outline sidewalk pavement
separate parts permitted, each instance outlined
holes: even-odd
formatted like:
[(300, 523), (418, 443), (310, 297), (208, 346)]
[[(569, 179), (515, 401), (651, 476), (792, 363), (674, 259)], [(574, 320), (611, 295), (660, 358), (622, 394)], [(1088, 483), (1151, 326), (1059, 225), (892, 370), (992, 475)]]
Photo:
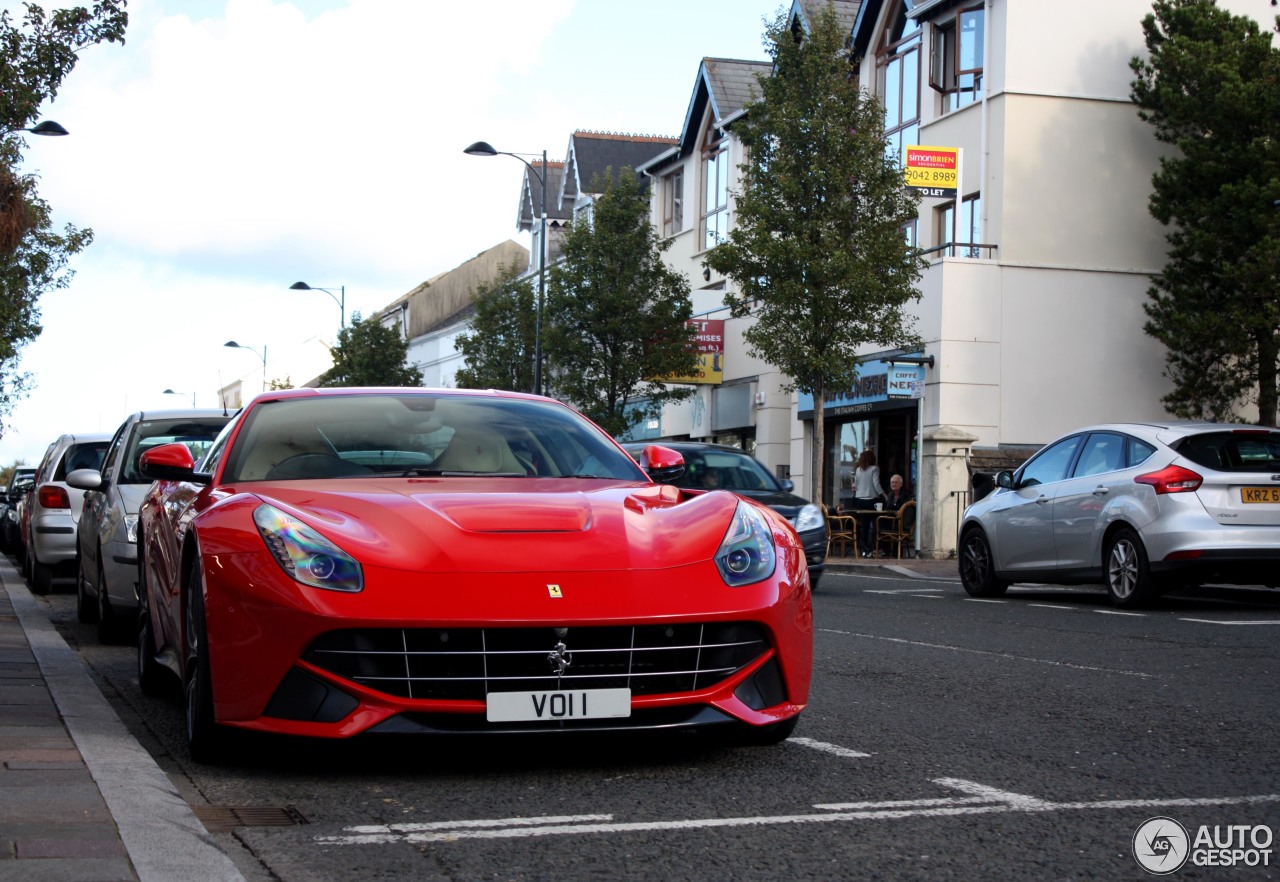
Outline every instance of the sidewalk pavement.
[[(32, 596), (9, 560), (0, 556), (0, 882), (243, 882), (243, 876), (217, 845), (163, 771), (130, 734), (94, 682), (83, 662), (60, 636), (39, 600)], [(833, 556), (828, 559), (828, 572), (888, 571), (916, 579), (957, 579), (955, 560), (869, 559)]]
[(853, 573), (878, 570), (891, 572), (910, 578), (953, 581), (959, 581), (958, 562), (953, 558), (935, 560), (916, 558), (897, 559), (893, 557), (873, 558), (862, 558), (852, 555), (845, 556), (831, 555), (826, 560), (826, 572), (841, 573)]
[(10, 562), (0, 556), (0, 882), (207, 882), (243, 882), (243, 876), (218, 846), (154, 760), (131, 735), (93, 681), (84, 663), (59, 635), (41, 602), (31, 595)]

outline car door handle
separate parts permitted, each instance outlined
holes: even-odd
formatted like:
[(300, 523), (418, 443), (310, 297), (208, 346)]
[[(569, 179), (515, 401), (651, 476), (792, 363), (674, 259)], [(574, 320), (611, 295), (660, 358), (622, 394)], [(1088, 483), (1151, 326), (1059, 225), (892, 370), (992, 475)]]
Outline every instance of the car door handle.
[(1051, 500), (1045, 495), (1040, 495), (1035, 501), (1037, 505), (1042, 505), (1046, 504)]
[(1109, 488), (1103, 485), (1099, 485), (1092, 491), (1095, 496), (1105, 495), (1109, 493)]

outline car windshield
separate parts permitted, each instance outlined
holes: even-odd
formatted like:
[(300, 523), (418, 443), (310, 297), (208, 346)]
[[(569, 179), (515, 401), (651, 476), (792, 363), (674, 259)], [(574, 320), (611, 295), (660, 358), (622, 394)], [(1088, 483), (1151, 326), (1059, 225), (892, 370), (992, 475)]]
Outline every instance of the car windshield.
[(293, 398), (263, 402), (249, 410), (228, 454), (222, 482), (378, 476), (464, 476), (581, 477), (644, 481), (644, 473), (602, 433), (585, 419), (559, 404), (519, 399), (424, 393), (370, 393)]
[(1250, 472), (1265, 471), (1272, 472), (1280, 470), (1280, 433), (1263, 429), (1245, 429), (1203, 433), (1191, 436), (1178, 442), (1174, 448), (1178, 453), (1203, 467), (1226, 472)]
[(139, 469), (139, 457), (147, 450), (162, 444), (181, 443), (188, 447), (194, 460), (199, 461), (228, 420), (228, 416), (205, 418), (151, 419), (138, 422), (124, 456), (122, 474), (118, 483), (129, 484), (151, 483), (151, 479), (143, 476)]
[(685, 472), (671, 483), (679, 487), (693, 489), (726, 489), (737, 492), (779, 492), (781, 489), (773, 475), (758, 461), (749, 455), (732, 451), (713, 450), (701, 451), (681, 452), (685, 460)]

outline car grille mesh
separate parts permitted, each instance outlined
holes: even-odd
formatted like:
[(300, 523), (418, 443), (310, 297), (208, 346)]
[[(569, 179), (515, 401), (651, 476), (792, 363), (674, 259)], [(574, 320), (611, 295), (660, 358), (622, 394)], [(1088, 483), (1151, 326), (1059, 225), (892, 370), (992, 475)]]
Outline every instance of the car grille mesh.
[[(331, 632), (318, 637), (303, 657), (306, 661), (338, 676), (388, 694), (415, 699), (483, 699), (490, 692), (601, 688), (630, 688), (633, 695), (677, 693), (712, 687), (761, 656), (770, 648), (763, 627), (754, 623), (717, 622), (628, 626), (553, 628), (354, 629)], [(567, 661), (562, 674), (556, 673), (560, 661)]]

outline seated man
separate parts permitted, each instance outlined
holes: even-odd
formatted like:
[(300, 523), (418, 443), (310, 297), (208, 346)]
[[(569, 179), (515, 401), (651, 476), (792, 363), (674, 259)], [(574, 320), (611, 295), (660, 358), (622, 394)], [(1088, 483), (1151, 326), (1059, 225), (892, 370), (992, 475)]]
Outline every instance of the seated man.
[(720, 489), (722, 486), (722, 480), (719, 469), (714, 467), (709, 467), (704, 470), (701, 480), (703, 487), (707, 489)]
[(895, 474), (890, 478), (890, 489), (883, 494), (884, 502), (884, 511), (898, 512), (905, 503), (913, 500), (914, 496), (911, 491), (904, 489), (904, 481), (901, 475)]

